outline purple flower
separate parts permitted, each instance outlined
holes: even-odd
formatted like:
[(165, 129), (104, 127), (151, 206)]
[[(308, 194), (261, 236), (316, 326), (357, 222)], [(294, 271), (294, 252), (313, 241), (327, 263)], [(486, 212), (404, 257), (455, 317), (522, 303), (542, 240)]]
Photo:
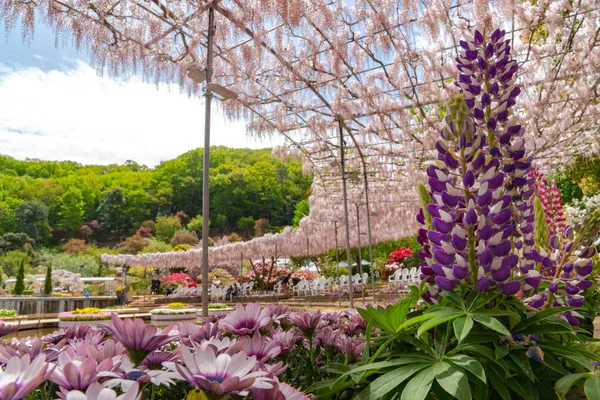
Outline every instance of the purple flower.
[(14, 325), (9, 325), (2, 321), (0, 321), (0, 337), (6, 336), (14, 333), (20, 329), (20, 324)]
[(22, 358), (14, 357), (9, 360), (4, 370), (0, 375), (0, 399), (4, 400), (19, 399), (25, 398), (29, 394), (48, 379), (54, 368), (54, 367), (47, 363), (43, 354), (31, 360), (29, 354), (25, 354)]
[(252, 337), (245, 336), (240, 339), (242, 344), (241, 349), (243, 351), (250, 357), (252, 356), (256, 357), (257, 361), (264, 364), (269, 362), (272, 359), (276, 357), (281, 353), (281, 347), (272, 341), (266, 341), (259, 333), (255, 333)]
[(105, 388), (100, 383), (92, 383), (84, 393), (76, 390), (68, 392), (66, 396), (66, 400), (137, 400), (142, 396), (138, 394), (139, 389), (139, 385), (137, 382), (131, 385), (123, 394), (119, 396), (111, 389)]
[(185, 347), (181, 348), (184, 366), (173, 363), (167, 363), (167, 367), (171, 370), (176, 371), (188, 382), (204, 391), (220, 395), (234, 393), (239, 393), (256, 388), (271, 389), (273, 385), (265, 372), (259, 371), (251, 372), (256, 363), (256, 357), (248, 357), (243, 351), (231, 356), (225, 353), (217, 355), (210, 349), (198, 349), (194, 355)]
[(175, 326), (170, 326), (160, 332), (154, 325), (146, 325), (142, 319), (120, 319), (115, 312), (111, 314), (112, 323), (102, 325), (108, 331), (121, 343), (126, 347), (129, 352), (131, 360), (137, 365), (145, 358), (148, 353), (159, 349), (175, 340), (177, 336), (169, 334)]
[(356, 337), (352, 336), (349, 337), (343, 334), (338, 337), (336, 345), (337, 349), (344, 354), (347, 363), (354, 361), (357, 357), (361, 355), (365, 347), (365, 343), (363, 339), (362, 341)]
[(298, 336), (294, 330), (285, 331), (279, 330), (272, 333), (272, 337), (270, 338), (267, 337), (267, 341), (273, 342), (275, 344), (280, 347), (282, 354), (286, 354), (290, 352), (298, 342), (298, 341), (302, 339)]
[(254, 400), (309, 400), (308, 396), (285, 383), (279, 382), (274, 385), (273, 389), (256, 389), (252, 391), (253, 397)]
[(302, 311), (291, 314), (291, 319), (292, 323), (296, 326), (297, 330), (301, 332), (306, 339), (311, 339), (321, 324), (321, 311), (313, 312), (308, 312)]
[(251, 335), (271, 322), (271, 314), (270, 310), (266, 309), (261, 310), (260, 303), (256, 303), (249, 303), (245, 309), (241, 303), (236, 304), (236, 310), (231, 312), (219, 322), (219, 327), (224, 330), (231, 333), (242, 336), (245, 335)]

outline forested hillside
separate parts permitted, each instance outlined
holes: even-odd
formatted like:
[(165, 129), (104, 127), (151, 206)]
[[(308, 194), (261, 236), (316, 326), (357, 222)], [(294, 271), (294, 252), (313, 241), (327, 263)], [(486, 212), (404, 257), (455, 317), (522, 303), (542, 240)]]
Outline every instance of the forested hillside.
[[(0, 156), (0, 235), (11, 232), (25, 232), (39, 245), (57, 244), (69, 237), (79, 236), (87, 240), (91, 234), (98, 241), (119, 240), (133, 233), (146, 221), (178, 213), (184, 223), (187, 218), (197, 222), (191, 226), (198, 230), (199, 214), (202, 207), (202, 169), (203, 149), (196, 149), (152, 168), (129, 161), (122, 165), (83, 165), (73, 162), (54, 162), (34, 160), (20, 161), (7, 156)], [(235, 232), (252, 235), (257, 219), (263, 224), (262, 231), (293, 224), (295, 205), (308, 197), (312, 178), (302, 175), (299, 161), (283, 161), (272, 157), (270, 149), (255, 150), (214, 147), (211, 151), (211, 235)], [(303, 201), (298, 208), (305, 209), (307, 205)]]

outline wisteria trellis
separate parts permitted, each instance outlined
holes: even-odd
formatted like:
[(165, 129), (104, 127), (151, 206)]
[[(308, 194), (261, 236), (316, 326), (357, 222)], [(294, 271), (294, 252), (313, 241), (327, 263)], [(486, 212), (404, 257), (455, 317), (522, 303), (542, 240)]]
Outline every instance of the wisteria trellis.
[[(59, 39), (73, 38), (77, 45), (90, 52), (95, 66), (114, 75), (140, 71), (146, 78), (158, 81), (175, 81), (192, 94), (199, 90), (185, 75), (192, 64), (203, 65), (205, 61), (207, 9), (214, 6), (217, 16), (215, 73), (214, 80), (239, 94), (238, 100), (223, 103), (224, 110), (231, 118), (246, 116), (250, 133), (261, 135), (279, 132), (287, 136), (290, 144), (279, 152), (304, 156), (306, 169), (315, 173), (311, 215), (298, 233), (287, 232), (235, 247), (235, 251), (216, 250), (213, 258), (220, 260), (259, 250), (256, 256), (272, 256), (276, 242), (279, 254), (294, 255), (305, 251), (305, 236), (311, 235), (315, 254), (321, 246), (332, 248), (333, 219), (340, 221), (339, 168), (334, 162), (340, 149), (336, 131), (340, 125), (347, 145), (348, 169), (369, 177), (372, 206), (380, 215), (372, 231), (386, 239), (388, 230), (410, 233), (415, 229), (409, 216), (414, 210), (416, 197), (407, 193), (422, 176), (418, 172), (425, 161), (432, 159), (440, 121), (446, 111), (443, 105), (453, 91), (450, 84), (457, 76), (453, 60), (458, 54), (458, 39), (469, 35), (473, 27), (500, 26), (511, 40), (519, 68), (518, 85), (524, 89), (515, 106), (526, 130), (526, 145), (535, 157), (550, 163), (596, 149), (600, 111), (597, 88), (600, 80), (599, 13), (597, 0), (521, 1), (380, 0), (331, 1), (323, 0), (226, 0), (122, 1), (46, 0), (30, 1), (0, 0), (0, 11), (10, 32), (20, 18), (25, 39), (32, 35), (36, 18), (53, 25)], [(351, 191), (351, 201), (359, 202), (363, 187), (359, 182)], [(195, 253), (159, 257), (182, 260), (199, 256)]]

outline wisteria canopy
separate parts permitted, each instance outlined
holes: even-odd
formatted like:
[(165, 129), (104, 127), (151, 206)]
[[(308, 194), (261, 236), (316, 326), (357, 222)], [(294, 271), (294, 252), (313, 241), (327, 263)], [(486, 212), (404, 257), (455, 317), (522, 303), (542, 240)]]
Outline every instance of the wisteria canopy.
[[(349, 202), (360, 206), (364, 225), (364, 195), (368, 191), (374, 243), (417, 231), (413, 216), (419, 205), (414, 183), (424, 180), (426, 163), (435, 158), (435, 144), (447, 110), (444, 105), (459, 89), (452, 84), (458, 77), (457, 61), (460, 65), (460, 38), (469, 37), (475, 27), (487, 36), (486, 27), (503, 28), (519, 67), (517, 82), (522, 91), (513, 108), (525, 130), (526, 147), (542, 167), (550, 167), (578, 155), (597, 151), (600, 115), (598, 84), (600, 80), (599, 5), (594, 0), (565, 1), (405, 0), (224, 0), (122, 1), (42, 0), (34, 1), (0, 0), (0, 11), (10, 32), (20, 20), (25, 41), (33, 35), (36, 20), (53, 26), (58, 42), (72, 39), (79, 48), (88, 52), (98, 70), (114, 76), (138, 72), (150, 81), (175, 82), (194, 96), (201, 88), (186, 76), (190, 66), (205, 66), (208, 25), (207, 10), (213, 6), (216, 16), (214, 81), (238, 94), (237, 99), (219, 103), (228, 117), (248, 120), (248, 133), (260, 136), (278, 134), (286, 136), (286, 145), (273, 151), (279, 155), (303, 157), (306, 172), (315, 174), (309, 213), (297, 229), (211, 249), (211, 264), (236, 261), (243, 257), (317, 254), (334, 247), (334, 220), (342, 226), (340, 138), (344, 139)], [(199, 263), (201, 251), (193, 250), (188, 252), (133, 256), (104, 256), (104, 261), (127, 265), (168, 266), (193, 266)], [(351, 213), (351, 246), (358, 243), (355, 213)], [(339, 229), (340, 244), (346, 239), (344, 229)]]

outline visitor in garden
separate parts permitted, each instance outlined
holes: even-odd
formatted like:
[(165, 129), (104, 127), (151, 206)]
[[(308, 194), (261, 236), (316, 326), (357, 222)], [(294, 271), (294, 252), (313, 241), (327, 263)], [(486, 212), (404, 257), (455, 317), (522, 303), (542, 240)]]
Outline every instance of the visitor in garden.
[(289, 284), (291, 277), (292, 274), (290, 273), (281, 280), (282, 287), (284, 292), (287, 294), (289, 293)]

